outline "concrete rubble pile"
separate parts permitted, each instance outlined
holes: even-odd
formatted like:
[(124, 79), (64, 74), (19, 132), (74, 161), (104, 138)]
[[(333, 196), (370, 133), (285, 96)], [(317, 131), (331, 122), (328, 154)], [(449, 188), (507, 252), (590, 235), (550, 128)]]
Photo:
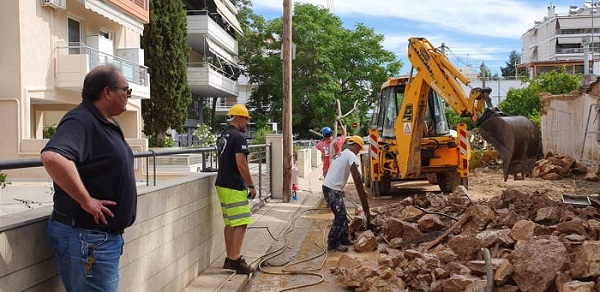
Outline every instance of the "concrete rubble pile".
[(594, 181), (600, 181), (600, 165), (595, 167), (586, 165), (576, 161), (576, 160), (568, 155), (555, 153), (551, 151), (546, 154), (545, 158), (537, 161), (532, 174), (533, 177), (538, 177), (547, 180), (556, 180), (570, 177), (583, 175), (585, 180)]
[[(432, 193), (403, 200), (399, 203), (371, 209), (373, 230), (365, 230), (365, 216), (357, 216), (351, 221), (350, 232), (355, 236), (354, 250), (361, 252), (377, 250), (378, 258), (343, 255), (331, 270), (343, 284), (358, 291), (485, 291), (486, 286), (498, 291), (600, 291), (600, 214), (594, 206), (579, 207), (552, 200), (540, 193), (526, 194), (514, 189), (508, 189), (488, 201), (472, 202), (463, 186), (459, 187), (452, 195), (445, 195)], [(361, 210), (357, 208), (357, 215), (362, 214)]]

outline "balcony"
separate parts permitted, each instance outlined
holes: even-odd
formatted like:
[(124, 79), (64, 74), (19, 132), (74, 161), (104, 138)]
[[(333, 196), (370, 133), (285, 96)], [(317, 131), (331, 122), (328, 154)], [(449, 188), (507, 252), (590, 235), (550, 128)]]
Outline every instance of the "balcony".
[(121, 69), (125, 78), (129, 83), (129, 87), (132, 88), (132, 98), (143, 99), (150, 99), (150, 78), (147, 67), (126, 59), (106, 53), (81, 43), (72, 43), (62, 46), (56, 46), (55, 51), (56, 65), (55, 69), (56, 85), (57, 88), (76, 91), (81, 91), (84, 79), (87, 73), (91, 71), (94, 67), (105, 64), (112, 64)]
[(236, 96), (238, 95), (237, 82), (232, 72), (227, 72), (221, 68), (207, 61), (207, 62), (189, 62), (187, 71), (188, 75), (188, 83), (193, 93), (203, 96), (210, 97), (223, 97)]
[[(218, 23), (218, 15), (205, 10), (191, 10), (187, 12), (187, 23), (188, 41), (193, 50), (197, 52), (203, 52), (207, 50), (211, 50), (218, 54), (223, 55), (223, 57), (228, 58), (228, 55), (237, 56), (238, 48), (238, 41), (233, 37), (234, 33), (231, 27), (223, 23)], [(214, 45), (208, 44), (208, 48), (204, 40), (208, 38), (214, 43)]]

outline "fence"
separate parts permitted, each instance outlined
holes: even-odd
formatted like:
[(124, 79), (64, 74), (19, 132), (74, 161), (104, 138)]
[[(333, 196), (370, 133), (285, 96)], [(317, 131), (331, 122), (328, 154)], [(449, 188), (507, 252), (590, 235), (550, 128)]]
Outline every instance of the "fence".
[[(200, 155), (200, 165), (197, 171), (204, 172), (216, 172), (218, 169), (218, 159), (216, 159), (216, 147), (208, 147), (204, 148), (197, 148), (166, 150), (157, 151), (153, 150), (134, 152), (134, 157), (144, 159), (143, 163), (146, 186), (150, 186), (151, 182), (153, 186), (157, 186), (157, 177), (161, 175), (157, 168), (158, 163), (157, 158), (163, 156), (174, 156), (182, 154), (196, 154)], [(259, 199), (270, 196), (272, 187), (272, 175), (271, 147), (268, 143), (259, 145), (250, 145), (250, 154), (248, 158), (250, 172), (257, 187), (257, 191), (259, 195)], [(30, 168), (43, 166), (41, 160), (37, 158), (36, 159), (0, 160), (0, 171), (4, 170)]]

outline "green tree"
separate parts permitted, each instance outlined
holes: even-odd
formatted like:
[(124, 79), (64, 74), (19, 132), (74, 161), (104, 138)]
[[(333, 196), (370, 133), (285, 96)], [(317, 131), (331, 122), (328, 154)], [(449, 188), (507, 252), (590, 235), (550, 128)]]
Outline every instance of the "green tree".
[(145, 51), (145, 63), (149, 68), (152, 81), (151, 92), (151, 98), (142, 101), (142, 113), (144, 120), (144, 133), (150, 137), (155, 138), (159, 144), (166, 136), (166, 132), (169, 128), (181, 131), (187, 117), (187, 109), (191, 102), (191, 91), (187, 82), (187, 60), (189, 49), (187, 37), (186, 9), (181, 1), (161, 0), (152, 0), (149, 9), (151, 22), (145, 26), (142, 41), (142, 46)]
[[(388, 76), (397, 75), (402, 65), (392, 52), (385, 50), (382, 45), (384, 37), (362, 24), (356, 24), (354, 30), (344, 28), (340, 19), (332, 14), (326, 9), (309, 4), (296, 4), (292, 21), (292, 34), (293, 42), (296, 47), (296, 56), (293, 62), (293, 98), (292, 102), (293, 112), (292, 122), (294, 131), (300, 137), (307, 137), (311, 135), (308, 130), (334, 125), (337, 109), (336, 99), (340, 100), (343, 114), (351, 109), (355, 101), (359, 101), (359, 114), (348, 116), (344, 122), (348, 125), (355, 121), (366, 125), (366, 112), (370, 105), (369, 100), (376, 96), (379, 85), (385, 81)], [(282, 83), (281, 40), (283, 24), (281, 18), (268, 21), (254, 15), (245, 15), (249, 18), (241, 21), (249, 28), (240, 42), (240, 59), (251, 82), (258, 85), (253, 91), (248, 104), (253, 110), (253, 118), (258, 124), (265, 121), (282, 122)]]
[(521, 61), (521, 56), (514, 50), (512, 50), (509, 55), (509, 60), (505, 62), (506, 66), (507, 67), (500, 67), (502, 77), (514, 77), (515, 75), (515, 69), (516, 71), (515, 65), (520, 63)]
[(510, 115), (516, 115), (525, 116), (532, 120), (539, 126), (540, 115), (541, 111), (541, 104), (539, 98), (540, 94), (546, 92), (553, 94), (561, 94), (570, 92), (579, 88), (581, 78), (581, 74), (573, 75), (569, 74), (564, 67), (559, 71), (555, 70), (537, 75), (533, 79), (524, 81), (528, 83), (526, 87), (518, 89), (510, 89), (507, 93), (506, 99), (498, 105), (501, 110)]
[(492, 76), (491, 72), (487, 65), (484, 65), (486, 64), (482, 62), (482, 63), (480, 66), (480, 70), (478, 76), (479, 77), (483, 79), (484, 79), (488, 78)]

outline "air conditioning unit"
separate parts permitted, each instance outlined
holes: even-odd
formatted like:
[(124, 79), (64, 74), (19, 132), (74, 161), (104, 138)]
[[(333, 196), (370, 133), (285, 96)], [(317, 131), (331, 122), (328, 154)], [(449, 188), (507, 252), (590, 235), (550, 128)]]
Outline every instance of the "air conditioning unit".
[(41, 0), (42, 4), (42, 6), (45, 6), (50, 7), (54, 9), (58, 9), (65, 10), (66, 8), (66, 0)]

